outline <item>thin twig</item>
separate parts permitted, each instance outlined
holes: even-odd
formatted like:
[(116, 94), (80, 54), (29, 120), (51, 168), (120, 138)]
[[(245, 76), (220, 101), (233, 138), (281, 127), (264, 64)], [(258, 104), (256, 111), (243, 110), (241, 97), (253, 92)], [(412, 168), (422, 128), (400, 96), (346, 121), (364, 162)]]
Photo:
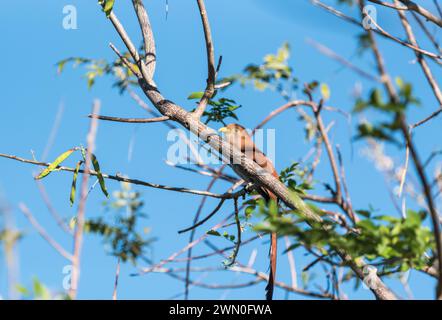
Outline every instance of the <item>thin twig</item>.
[(41, 160), (44, 161), (46, 160), (49, 153), (57, 136), (57, 133), (60, 126), (61, 121), (64, 111), (64, 104), (60, 103), (54, 122), (48, 139), (44, 150), (41, 157)]
[(436, 117), (442, 112), (442, 108), (434, 112), (425, 118), (421, 120), (410, 126), (411, 129), (413, 129), (424, 124), (425, 123)]
[(340, 173), (341, 175), (343, 188), (346, 196), (345, 203), (346, 201), (348, 210), (346, 210), (346, 213), (348, 213), (351, 220), (355, 223), (356, 223), (360, 220), (359, 219), (355, 214), (352, 206), (351, 199), (348, 186), (347, 184), (345, 170), (343, 162), (341, 150), (339, 145), (336, 146), (336, 147), (340, 169)]
[(156, 51), (155, 46), (154, 37), (147, 12), (143, 4), (143, 0), (134, 0), (132, 1), (134, 8), (134, 10), (137, 16), (143, 39), (144, 49), (145, 54), (144, 61), (139, 60), (139, 64), (140, 64), (146, 67), (146, 73), (142, 72), (145, 79), (149, 84), (154, 84), (153, 79), (155, 71), (156, 63)]
[(206, 222), (218, 212), (221, 208), (223, 204), (226, 199), (221, 199), (220, 201), (213, 211), (203, 219), (198, 222), (195, 224), (189, 227), (178, 231), (179, 234), (184, 233), (194, 229), (200, 226)]
[(442, 10), (438, 2), (436, 1), (438, 0), (433, 0), (433, 2), (436, 7), (440, 17), (442, 18)]
[(44, 186), (41, 181), (37, 180), (35, 180), (39, 191), (44, 202), (45, 203), (48, 210), (56, 222), (60, 227), (61, 229), (67, 233), (72, 236), (73, 232), (62, 218), (60, 215), (54, 207)]
[(170, 118), (166, 116), (163, 116), (155, 118), (124, 118), (107, 116), (90, 114), (89, 116), (88, 114), (89, 119), (94, 117), (100, 120), (130, 123), (146, 123), (161, 122), (169, 120)]
[(234, 265), (241, 246), (241, 232), (242, 234), (240, 219), (239, 220), (238, 200), (237, 198), (234, 198), (235, 219), (235, 223), (237, 227), (237, 238), (235, 242), (235, 247), (231, 257), (230, 262), (226, 264), (226, 267), (230, 267)]
[(332, 50), (324, 45), (315, 41), (311, 39), (307, 39), (306, 42), (315, 48), (321, 53), (334, 60), (346, 67), (354, 71), (361, 76), (369, 80), (380, 83), (382, 81), (378, 78), (363, 70), (359, 67), (351, 63), (351, 62), (340, 56)]
[(58, 242), (54, 240), (38, 222), (24, 203), (19, 203), (19, 208), (33, 226), (41, 236), (44, 239), (62, 256), (66, 259), (70, 261), (72, 261), (73, 260), (73, 256), (62, 247)]
[(210, 25), (207, 13), (205, 6), (204, 0), (197, 0), (197, 2), (203, 26), (204, 33), (206, 46), (207, 58), (208, 71), (207, 72), (207, 85), (204, 94), (199, 103), (193, 114), (197, 119), (202, 116), (206, 108), (207, 104), (212, 97), (215, 91), (215, 87), (216, 73), (215, 65), (214, 48), (211, 31)]

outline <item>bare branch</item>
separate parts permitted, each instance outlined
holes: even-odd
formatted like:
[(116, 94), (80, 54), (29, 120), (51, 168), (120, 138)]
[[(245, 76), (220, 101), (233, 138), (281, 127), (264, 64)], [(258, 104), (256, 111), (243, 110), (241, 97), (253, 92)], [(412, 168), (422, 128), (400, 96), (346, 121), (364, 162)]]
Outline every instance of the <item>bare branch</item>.
[(354, 71), (361, 76), (369, 80), (376, 82), (382, 82), (380, 79), (363, 70), (349, 61), (335, 53), (334, 51), (322, 44), (315, 41), (311, 39), (307, 39), (307, 43), (314, 47), (315, 48), (321, 53), (327, 56), (341, 64), (346, 67)]
[(107, 116), (91, 114), (87, 116), (90, 118), (94, 118), (94, 117), (100, 120), (130, 123), (148, 123), (161, 122), (169, 120), (169, 117), (165, 116), (163, 116), (155, 118), (124, 118)]
[(433, 15), (431, 12), (415, 3), (415, 2), (408, 0), (400, 0), (401, 3), (405, 5), (408, 9), (413, 11), (423, 16), (425, 19), (434, 23), (440, 27), (442, 27), (442, 19), (439, 18)]
[(410, 9), (406, 6), (400, 6), (383, 1), (377, 0), (369, 0), (367, 1), (372, 2), (386, 7), (395, 9), (396, 10), (408, 10)]
[(351, 220), (355, 223), (357, 223), (359, 219), (355, 214), (353, 210), (349, 190), (346, 179), (345, 170), (343, 162), (341, 150), (339, 145), (336, 146), (336, 147), (338, 158), (339, 165), (340, 169), (340, 174), (342, 178), (342, 183), (344, 191), (346, 196), (345, 201), (347, 205), (348, 210), (346, 210)]
[(199, 103), (193, 114), (197, 120), (203, 115), (206, 108), (208, 102), (213, 95), (215, 91), (216, 70), (215, 66), (214, 47), (211, 33), (210, 24), (208, 19), (207, 12), (205, 6), (204, 0), (197, 0), (197, 2), (203, 26), (206, 46), (207, 56), (208, 72), (207, 85), (204, 94)]
[(412, 11), (424, 17), (427, 21), (431, 21), (432, 22), (440, 27), (442, 27), (442, 19), (439, 18), (432, 14), (431, 12), (424, 8), (418, 5), (414, 2), (409, 0), (401, 0), (393, 4), (386, 2), (378, 0), (368, 0), (368, 1), (387, 7), (392, 8), (399, 11), (408, 11), (406, 10)]
[(320, 133), (322, 137), (322, 140), (326, 149), (328, 155), (334, 178), (335, 186), (335, 193), (336, 191), (335, 197), (337, 201), (341, 202), (342, 195), (341, 180), (339, 173), (337, 163), (333, 151), (332, 146), (329, 140), (328, 135), (324, 126), (320, 112), (322, 102), (314, 109), (314, 113), (317, 121), (317, 126)]
[(145, 55), (144, 62), (139, 62), (146, 66), (146, 75), (143, 73), (148, 83), (153, 83), (153, 77), (155, 72), (156, 62), (156, 51), (155, 46), (154, 37), (148, 16), (142, 0), (132, 0), (135, 12), (136, 12), (142, 34), (144, 43), (144, 47)]
[(212, 212), (206, 217), (190, 227), (178, 231), (178, 233), (184, 233), (188, 231), (192, 230), (203, 224), (216, 214), (221, 208), (223, 204), (226, 199), (221, 199), (221, 200)]
[(242, 233), (240, 221), (239, 216), (238, 203), (238, 199), (234, 197), (235, 218), (235, 222), (237, 227), (237, 238), (235, 242), (235, 247), (229, 263), (225, 266), (229, 267), (234, 265), (241, 246), (241, 233)]

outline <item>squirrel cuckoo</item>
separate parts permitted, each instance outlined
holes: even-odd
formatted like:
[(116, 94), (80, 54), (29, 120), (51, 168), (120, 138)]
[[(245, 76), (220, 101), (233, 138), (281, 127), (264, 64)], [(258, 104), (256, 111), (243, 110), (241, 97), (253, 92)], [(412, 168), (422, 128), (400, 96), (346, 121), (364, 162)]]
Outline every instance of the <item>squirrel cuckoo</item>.
[[(224, 133), (226, 140), (230, 145), (235, 147), (245, 154), (246, 157), (256, 162), (264, 170), (259, 174), (271, 174), (276, 178), (280, 178), (272, 163), (263, 152), (258, 149), (252, 140), (245, 128), (237, 124), (230, 124), (218, 130)], [(271, 242), (269, 254), (270, 258), (270, 263), (268, 283), (266, 287), (266, 300), (272, 300), (273, 295), (276, 270), (277, 248), (277, 237), (276, 233), (271, 233)], [(277, 203), (277, 197), (269, 190), (255, 185), (255, 188), (258, 192), (267, 202), (272, 199)], [(233, 162), (232, 168), (239, 176), (247, 182), (254, 182), (250, 177), (245, 177), (239, 171), (235, 170), (235, 165)]]

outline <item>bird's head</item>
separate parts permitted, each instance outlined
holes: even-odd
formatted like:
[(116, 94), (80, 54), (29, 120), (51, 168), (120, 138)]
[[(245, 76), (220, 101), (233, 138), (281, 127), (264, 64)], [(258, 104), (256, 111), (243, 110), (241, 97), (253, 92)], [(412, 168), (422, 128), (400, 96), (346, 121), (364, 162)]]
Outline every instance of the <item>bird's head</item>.
[(219, 132), (221, 132), (225, 134), (227, 138), (232, 137), (230, 136), (240, 135), (240, 136), (244, 135), (248, 135), (248, 134), (245, 128), (238, 124), (232, 123), (233, 124), (228, 124), (228, 125), (219, 129)]
[(254, 149), (254, 144), (250, 136), (245, 128), (237, 124), (233, 123), (219, 129), (220, 132), (224, 133), (226, 141), (235, 146), (241, 150), (250, 149)]

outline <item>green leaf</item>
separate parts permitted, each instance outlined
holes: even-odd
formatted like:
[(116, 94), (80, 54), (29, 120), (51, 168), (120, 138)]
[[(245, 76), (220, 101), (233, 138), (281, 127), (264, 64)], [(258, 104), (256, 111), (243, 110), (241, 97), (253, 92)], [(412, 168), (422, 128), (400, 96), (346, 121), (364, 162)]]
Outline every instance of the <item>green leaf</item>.
[(58, 62), (57, 65), (57, 73), (60, 74), (61, 74), (64, 69), (64, 68), (66, 64), (69, 60), (70, 59), (65, 59), (63, 60)]
[(283, 251), (283, 255), (284, 254), (295, 249), (296, 249), (302, 245), (299, 243), (295, 243), (293, 244), (292, 244), (287, 248)]
[(36, 177), (34, 178), (37, 180), (41, 179), (45, 177), (51, 173), (53, 171), (77, 149), (75, 148), (73, 148), (65, 152), (59, 156), (46, 168)]
[(326, 83), (322, 83), (320, 89), (320, 90), (322, 97), (325, 101), (329, 100), (331, 93), (329, 87)]
[(82, 146), (80, 146), (80, 150), (83, 158), (83, 161), (86, 161), (86, 149)]
[(109, 197), (109, 195), (107, 191), (104, 179), (102, 173), (101, 173), (99, 164), (95, 155), (93, 154), (91, 154), (91, 159), (94, 169), (97, 173), (97, 177), (99, 181), (100, 186), (103, 193), (106, 197)]
[(76, 217), (72, 217), (69, 222), (69, 227), (72, 231), (73, 230), (75, 229), (77, 220)]
[(247, 207), (246, 207), (245, 211), (245, 215), (247, 219), (249, 219), (254, 211), (256, 207), (254, 206), (249, 206)]
[(309, 273), (304, 271), (303, 273), (302, 271), (301, 278), (304, 289), (307, 288), (310, 278)]
[(190, 94), (187, 98), (189, 100), (197, 99), (201, 99), (203, 97), (204, 93), (205, 92), (194, 92)]
[(21, 295), (26, 297), (31, 295), (30, 294), (30, 293), (28, 289), (21, 285), (17, 284), (15, 287), (16, 291), (20, 293)]
[(103, 7), (103, 10), (108, 18), (111, 13), (115, 2), (115, 0), (101, 0), (100, 3), (101, 3)]
[(404, 85), (404, 81), (399, 77), (396, 77), (395, 80), (396, 83), (399, 88), (402, 89)]
[(371, 212), (367, 210), (355, 210), (356, 213), (363, 216), (367, 218), (370, 218)]
[(33, 280), (33, 289), (35, 298), (45, 300), (49, 300), (51, 297), (49, 290), (37, 279), (35, 277)]
[(210, 230), (206, 232), (208, 233), (206, 234), (216, 236), (221, 236), (221, 235), (218, 231), (214, 230)]
[(370, 96), (370, 103), (374, 106), (380, 108), (384, 105), (384, 103), (382, 99), (382, 94), (380, 90), (378, 89), (374, 89), (376, 90), (373, 90)]
[(76, 183), (78, 174), (81, 166), (83, 162), (81, 159), (77, 164), (73, 175), (73, 179), (71, 187), (70, 198), (70, 205), (72, 206), (74, 204), (76, 192)]
[(269, 211), (270, 216), (277, 217), (278, 213), (278, 206), (276, 202), (272, 199), (271, 199), (268, 205)]

